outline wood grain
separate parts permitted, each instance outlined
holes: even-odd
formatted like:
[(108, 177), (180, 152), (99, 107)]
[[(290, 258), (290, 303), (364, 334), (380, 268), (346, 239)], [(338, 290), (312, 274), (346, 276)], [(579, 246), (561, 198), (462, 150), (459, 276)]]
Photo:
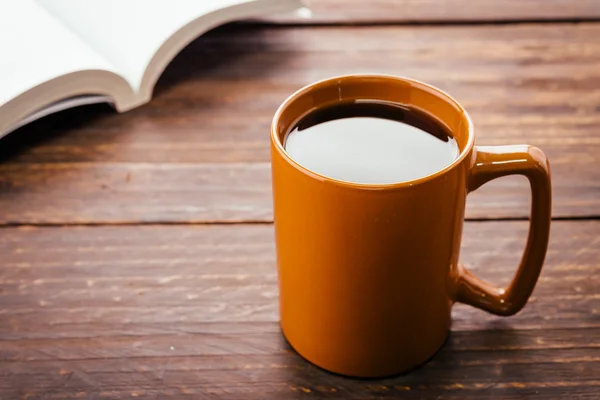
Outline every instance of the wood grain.
[[(268, 143), (268, 128), (273, 111), (285, 97), (304, 84), (332, 75), (368, 71), (406, 75), (435, 84), (458, 98), (471, 112), (476, 125), (479, 144), (529, 143), (543, 148), (551, 159), (554, 188), (554, 217), (600, 216), (600, 150), (597, 130), (600, 120), (600, 71), (597, 67), (600, 57), (600, 26), (593, 24), (446, 27), (274, 28), (231, 27), (213, 32), (187, 48), (163, 76), (152, 103), (119, 116), (100, 106), (68, 111), (23, 128), (0, 141), (0, 223), (87, 223), (259, 221), (272, 221)], [(505, 178), (485, 186), (470, 198), (467, 218), (524, 218), (528, 213), (529, 195), (524, 180)]]
[[(554, 217), (600, 216), (600, 148), (597, 131), (600, 121), (600, 74), (597, 66), (600, 59), (600, 26), (593, 24), (454, 27), (426, 27), (296, 28), (232, 27), (216, 31), (197, 41), (181, 54), (161, 79), (155, 99), (148, 105), (119, 116), (102, 107), (71, 111), (45, 119), (18, 131), (0, 141), (0, 224), (40, 223), (205, 222), (272, 221), (268, 143), (268, 128), (273, 111), (287, 95), (306, 83), (336, 74), (367, 71), (406, 75), (435, 84), (458, 98), (470, 111), (476, 124), (479, 144), (531, 143), (546, 150), (552, 163), (554, 194)], [(524, 179), (504, 178), (484, 187), (470, 198), (467, 218), (526, 218), (529, 208), (529, 195)]]
[(492, 1), (478, 0), (474, 1), (464, 0), (375, 0), (367, 2), (359, 0), (304, 0), (305, 4), (312, 10), (313, 14), (310, 19), (301, 18), (291, 15), (279, 16), (267, 20), (283, 23), (315, 24), (324, 23), (334, 24), (347, 23), (444, 23), (521, 21), (574, 20), (600, 18), (600, 5), (594, 0), (498, 0)]
[[(498, 318), (459, 304), (453, 311), (454, 324), (448, 344), (426, 365), (407, 375), (381, 380), (352, 380), (328, 374), (299, 358), (283, 340), (278, 327), (277, 293), (272, 225), (38, 227), (6, 227), (0, 229), (0, 252), (3, 256), (0, 275), (0, 398), (194, 398), (271, 399), (292, 398), (366, 399), (385, 398), (512, 398), (516, 396), (538, 398), (592, 398), (599, 391), (600, 349), (600, 286), (598, 280), (600, 269), (600, 221), (556, 221), (553, 226), (547, 261), (532, 300), (517, 317)], [(466, 224), (461, 258), (474, 271), (499, 284), (509, 280), (523, 247), (527, 226), (526, 222), (472, 222)]]

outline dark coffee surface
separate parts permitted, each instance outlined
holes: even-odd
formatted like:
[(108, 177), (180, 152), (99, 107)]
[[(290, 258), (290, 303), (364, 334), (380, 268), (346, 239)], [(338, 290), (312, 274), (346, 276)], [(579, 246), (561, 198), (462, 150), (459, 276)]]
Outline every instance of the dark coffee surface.
[(302, 118), (286, 138), (285, 147), (289, 155), (299, 163), (312, 171), (335, 179), (352, 182), (373, 184), (402, 182), (417, 179), (439, 171), (453, 162), (459, 154), (458, 146), (450, 131), (441, 123), (424, 112), (395, 103), (367, 101), (352, 101), (338, 104), (315, 111)]

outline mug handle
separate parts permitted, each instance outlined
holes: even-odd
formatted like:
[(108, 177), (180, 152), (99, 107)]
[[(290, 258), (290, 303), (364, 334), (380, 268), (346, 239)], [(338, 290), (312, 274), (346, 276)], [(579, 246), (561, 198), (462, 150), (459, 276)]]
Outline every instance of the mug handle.
[(551, 216), (551, 190), (550, 167), (546, 156), (539, 148), (526, 145), (515, 145), (511, 146), (475, 146), (476, 155), (467, 183), (467, 192), (472, 192), (487, 182), (506, 175), (523, 175), (529, 179), (532, 194), (530, 224), (527, 244), (516, 274), (507, 288), (496, 288), (478, 278), (462, 266), (459, 266), (457, 301), (468, 304), (494, 314), (504, 316), (510, 316), (521, 310), (527, 302), (537, 282), (545, 257), (549, 239)]

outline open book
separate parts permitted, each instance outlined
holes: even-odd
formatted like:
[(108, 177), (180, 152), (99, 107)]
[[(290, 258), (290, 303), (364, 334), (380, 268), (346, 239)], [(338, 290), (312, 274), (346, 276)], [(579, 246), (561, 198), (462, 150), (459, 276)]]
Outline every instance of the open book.
[(170, 61), (191, 41), (205, 32), (221, 24), (235, 20), (261, 17), (267, 14), (294, 11), (302, 8), (301, 0), (8, 0), (0, 2), (0, 137), (21, 126), (45, 115), (79, 105), (102, 102), (110, 102), (121, 113), (150, 101), (155, 83)]

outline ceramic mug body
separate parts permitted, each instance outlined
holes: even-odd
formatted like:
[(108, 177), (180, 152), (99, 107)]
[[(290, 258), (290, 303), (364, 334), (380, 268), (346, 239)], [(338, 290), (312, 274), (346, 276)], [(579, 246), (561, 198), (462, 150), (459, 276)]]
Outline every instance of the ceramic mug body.
[[(529, 146), (475, 147), (472, 122), (464, 109), (450, 96), (426, 84), (409, 79), (380, 75), (353, 75), (328, 79), (302, 88), (283, 103), (274, 117), (271, 134), (272, 176), (276, 246), (280, 302), (281, 329), (292, 347), (301, 355), (318, 366), (339, 374), (363, 377), (380, 377), (404, 372), (426, 361), (442, 346), (450, 330), (452, 305), (458, 300), (500, 315), (511, 315), (523, 308), (534, 287), (542, 266), (547, 246), (550, 220), (550, 175), (547, 159), (539, 149)], [(390, 101), (420, 109), (447, 126), (459, 143), (460, 153), (456, 160), (441, 171), (414, 181), (383, 185), (350, 183), (325, 177), (307, 169), (295, 162), (284, 150), (285, 137), (301, 117), (315, 110), (338, 102), (359, 99)], [(530, 179), (533, 194), (532, 223), (525, 256), (511, 285), (504, 289), (497, 289), (477, 279), (459, 264), (459, 253), (467, 194), (488, 180), (509, 174), (522, 174)]]

